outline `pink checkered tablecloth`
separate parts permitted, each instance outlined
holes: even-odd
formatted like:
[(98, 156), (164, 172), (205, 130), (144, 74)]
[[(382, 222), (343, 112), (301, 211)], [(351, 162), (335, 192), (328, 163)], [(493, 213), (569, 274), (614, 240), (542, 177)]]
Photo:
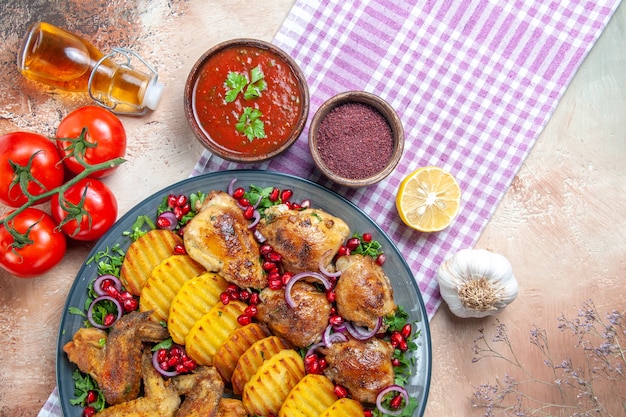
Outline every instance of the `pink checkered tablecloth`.
[[(474, 245), (553, 112), (571, 79), (618, 6), (620, 0), (455, 0), (364, 0), (352, 2), (343, 0), (297, 0), (273, 42), (292, 56), (307, 75), (311, 97), (310, 119), (324, 101), (337, 93), (349, 90), (364, 90), (381, 96), (396, 109), (404, 125), (406, 140), (403, 157), (393, 174), (377, 185), (361, 189), (347, 189), (329, 182), (315, 170), (307, 146), (307, 129), (287, 153), (267, 163), (252, 166), (230, 163), (205, 152), (192, 170), (192, 175), (230, 169), (264, 169), (293, 174), (315, 181), (345, 196), (371, 216), (390, 236), (407, 260), (420, 288), (430, 318), (441, 302), (435, 277), (436, 270), (442, 261), (458, 250)], [(395, 194), (401, 180), (416, 168), (428, 165), (437, 165), (450, 171), (458, 180), (464, 194), (460, 214), (450, 227), (439, 233), (422, 234), (405, 227), (398, 218), (395, 208)], [(56, 388), (41, 411), (38, 417), (62, 417)]]

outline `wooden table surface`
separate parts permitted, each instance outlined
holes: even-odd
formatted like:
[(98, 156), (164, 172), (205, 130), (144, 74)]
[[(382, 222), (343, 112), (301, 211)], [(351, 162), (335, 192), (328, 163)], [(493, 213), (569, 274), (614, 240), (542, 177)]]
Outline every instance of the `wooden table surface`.
[[(529, 343), (529, 331), (533, 325), (548, 329), (554, 354), (560, 359), (571, 354), (574, 343), (557, 331), (557, 316), (574, 317), (583, 302), (592, 297), (600, 313), (615, 309), (624, 310), (626, 274), (626, 164), (626, 51), (624, 47), (626, 5), (622, 5), (574, 78), (557, 109), (476, 246), (500, 252), (511, 261), (520, 284), (519, 298), (496, 318), (506, 325), (521, 362), (531, 371), (545, 372), (543, 361)], [(0, 13), (2, 45), (0, 52), (0, 134), (18, 130), (32, 130), (51, 136), (62, 117), (73, 109), (90, 102), (84, 95), (72, 95), (55, 91), (24, 79), (14, 66), (19, 42), (30, 22), (44, 19), (90, 38), (101, 49), (118, 44), (134, 49), (159, 69), (159, 76), (166, 86), (163, 99), (157, 111), (140, 118), (123, 118), (129, 138), (128, 161), (106, 181), (119, 198), (120, 216), (149, 195), (170, 184), (186, 178), (202, 150), (187, 125), (182, 107), (182, 91), (186, 76), (196, 59), (213, 44), (234, 37), (252, 37), (271, 40), (291, 7), (293, 0), (277, 0), (253, 3), (237, 0), (225, 2), (125, 0), (106, 2), (47, 2), (33, 0), (4, 4)], [(72, 243), (61, 265), (37, 279), (21, 280), (0, 271), (0, 416), (35, 416), (55, 385), (55, 344), (65, 297), (92, 244)], [(509, 366), (497, 361), (472, 362), (472, 344), (482, 327), (490, 334), (496, 317), (478, 320), (456, 319), (444, 305), (431, 320), (433, 355), (432, 381), (427, 409), (427, 416), (482, 416), (482, 410), (471, 408), (471, 396), (476, 386), (513, 372)]]

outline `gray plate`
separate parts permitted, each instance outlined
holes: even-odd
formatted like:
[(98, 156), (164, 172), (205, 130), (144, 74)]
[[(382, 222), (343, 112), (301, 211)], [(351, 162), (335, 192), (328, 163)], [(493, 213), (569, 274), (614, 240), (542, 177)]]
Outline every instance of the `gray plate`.
[[(310, 199), (313, 207), (320, 208), (345, 220), (353, 231), (361, 233), (369, 232), (380, 242), (387, 257), (384, 269), (392, 282), (396, 303), (404, 307), (410, 315), (411, 321), (416, 321), (420, 336), (417, 340), (419, 347), (415, 354), (415, 362), (410, 383), (407, 387), (411, 397), (418, 399), (419, 405), (413, 417), (423, 416), (429, 391), (432, 358), (430, 334), (425, 307), (420, 292), (410, 269), (394, 244), (382, 230), (363, 212), (353, 204), (341, 196), (315, 183), (293, 176), (274, 172), (250, 170), (237, 170), (212, 173), (184, 180), (168, 187), (152, 195), (126, 213), (94, 247), (87, 259), (97, 252), (119, 243), (122, 249), (126, 250), (131, 242), (122, 233), (129, 230), (139, 215), (148, 215), (153, 217), (163, 197), (169, 194), (191, 194), (199, 191), (206, 192), (216, 189), (225, 191), (233, 178), (237, 178), (237, 186), (247, 187), (250, 183), (260, 187), (270, 186), (293, 189), (294, 195), (292, 201)], [(76, 368), (74, 364), (70, 363), (62, 349), (64, 344), (71, 340), (73, 335), (83, 324), (83, 318), (68, 312), (69, 307), (82, 308), (86, 300), (88, 284), (97, 276), (97, 266), (91, 263), (81, 268), (70, 290), (62, 316), (57, 347), (57, 381), (63, 414), (67, 417), (79, 417), (82, 412), (82, 407), (70, 405), (70, 399), (74, 398), (74, 382), (71, 375)]]

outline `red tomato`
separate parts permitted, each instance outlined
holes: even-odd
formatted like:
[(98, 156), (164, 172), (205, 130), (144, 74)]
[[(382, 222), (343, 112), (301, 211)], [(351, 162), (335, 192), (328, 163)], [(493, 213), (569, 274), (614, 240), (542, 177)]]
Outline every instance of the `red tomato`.
[[(58, 126), (56, 136), (60, 139), (57, 143), (60, 151), (67, 156), (71, 151), (72, 139), (78, 138), (84, 128), (88, 129), (85, 139), (88, 145), (84, 149), (83, 158), (87, 164), (92, 165), (108, 161), (125, 155), (127, 142), (126, 132), (122, 123), (118, 117), (110, 111), (102, 107), (96, 106), (85, 106), (73, 111), (64, 118)], [(79, 174), (85, 169), (73, 155), (63, 160), (65, 165), (72, 173)], [(99, 178), (110, 175), (118, 166), (94, 172), (90, 177)]]
[[(46, 137), (39, 134), (27, 132), (12, 132), (0, 137), (0, 202), (8, 206), (16, 208), (20, 207), (28, 201), (19, 183), (13, 183), (19, 175), (26, 175), (18, 173), (29, 165), (29, 161), (32, 157), (30, 168), (31, 179), (28, 183), (27, 190), (30, 194), (36, 196), (61, 185), (64, 180), (64, 170), (60, 155), (54, 143)], [(11, 164), (20, 165), (17, 168)], [(50, 197), (41, 201), (48, 201)], [(37, 182), (43, 184), (42, 188)]]
[[(64, 193), (66, 207), (62, 207), (58, 194), (52, 197), (51, 208), (52, 215), (66, 235), (76, 240), (87, 241), (97, 240), (116, 222), (118, 207), (117, 201), (110, 188), (97, 179), (85, 178), (68, 188)], [(85, 196), (82, 204), (83, 212), (72, 213)]]
[(14, 218), (8, 222), (8, 226), (16, 232), (23, 235), (24, 239), (15, 240), (14, 236), (8, 231), (4, 223), (0, 223), (0, 266), (11, 274), (21, 278), (32, 278), (45, 272), (60, 262), (66, 251), (66, 236), (56, 228), (56, 224), (47, 213), (39, 209), (30, 207), (25, 209)]

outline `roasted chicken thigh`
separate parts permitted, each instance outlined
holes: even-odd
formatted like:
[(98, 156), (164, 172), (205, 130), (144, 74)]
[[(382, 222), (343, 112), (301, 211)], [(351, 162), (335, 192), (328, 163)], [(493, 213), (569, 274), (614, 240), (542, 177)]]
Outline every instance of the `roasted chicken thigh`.
[(284, 339), (297, 347), (304, 347), (319, 341), (328, 323), (331, 307), (324, 292), (319, 291), (314, 285), (306, 282), (296, 282), (292, 289), (291, 295), (295, 303), (293, 308), (288, 305), (285, 299), (285, 289), (275, 290), (267, 288), (260, 293), (260, 302), (257, 306), (258, 310), (257, 317), (260, 321), (266, 323), (272, 333)]
[(382, 267), (376, 263), (372, 257), (357, 254), (339, 257), (336, 262), (336, 269), (342, 272), (335, 288), (336, 300), (338, 312), (343, 318), (356, 324), (370, 328), (375, 328), (379, 317), (393, 314), (397, 308), (393, 296), (393, 291), (390, 280), (385, 274)]
[(211, 191), (202, 206), (199, 212), (186, 226), (184, 236), (184, 244), (189, 256), (210, 271), (216, 272), (226, 280), (243, 288), (251, 288), (260, 289), (265, 287), (266, 283), (260, 258), (259, 247), (252, 233), (248, 228), (249, 221), (244, 216), (235, 199), (227, 193), (220, 191)]
[(324, 349), (328, 366), (324, 373), (336, 384), (344, 386), (357, 401), (375, 403), (377, 394), (380, 390), (394, 383), (394, 373), (391, 361), (394, 349), (388, 342), (374, 337), (366, 341), (360, 341), (351, 339), (346, 342), (337, 342)]
[(276, 251), (282, 255), (284, 268), (294, 273), (319, 270), (320, 261), (323, 267), (328, 267), (342, 244), (350, 235), (349, 226), (341, 219), (318, 209), (291, 210), (285, 205), (275, 205), (265, 210), (265, 218), (258, 223), (257, 229), (272, 247)]

